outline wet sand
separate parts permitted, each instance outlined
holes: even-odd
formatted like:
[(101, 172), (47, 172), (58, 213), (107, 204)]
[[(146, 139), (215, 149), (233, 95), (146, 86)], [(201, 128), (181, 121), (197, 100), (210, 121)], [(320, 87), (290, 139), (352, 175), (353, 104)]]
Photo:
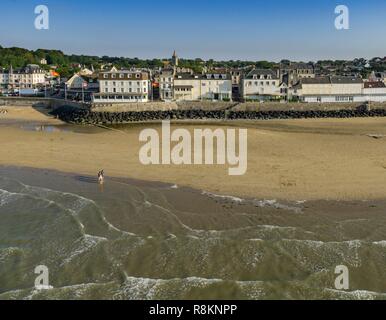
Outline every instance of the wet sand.
[[(386, 118), (340, 119), (320, 119), (269, 121), (250, 121), (221, 123), (201, 122), (193, 124), (185, 122), (174, 124), (171, 128), (216, 128), (239, 127), (248, 128), (248, 170), (245, 176), (228, 177), (228, 166), (143, 166), (138, 159), (138, 153), (142, 145), (138, 140), (140, 131), (148, 127), (160, 129), (160, 124), (132, 125), (120, 126), (111, 131), (93, 127), (70, 127), (46, 115), (47, 110), (38, 110), (31, 108), (17, 108), (7, 107), (9, 114), (0, 116), (0, 144), (3, 151), (0, 157), (0, 165), (10, 165), (49, 169), (93, 175), (103, 168), (108, 176), (124, 177), (150, 181), (160, 181), (212, 192), (218, 194), (265, 199), (296, 200), (361, 200), (386, 199), (386, 155)], [(31, 125), (26, 128), (26, 123)]]

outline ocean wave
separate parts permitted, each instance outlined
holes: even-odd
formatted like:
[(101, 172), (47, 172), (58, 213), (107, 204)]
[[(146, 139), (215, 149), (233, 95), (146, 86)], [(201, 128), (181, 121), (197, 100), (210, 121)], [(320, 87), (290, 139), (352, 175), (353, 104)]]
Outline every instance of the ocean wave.
[[(221, 195), (213, 193), (206, 191), (202, 191), (202, 195), (205, 195), (210, 197), (217, 198), (225, 200), (228, 200), (235, 203), (250, 203), (258, 207), (272, 207), (276, 209), (281, 209), (286, 210), (293, 211), (296, 213), (302, 213), (302, 208), (300, 207), (285, 204), (281, 203), (274, 199), (272, 200), (267, 200), (249, 199), (245, 199), (233, 196), (225, 195)], [(303, 204), (306, 202), (304, 201), (299, 201), (295, 202), (298, 205)]]
[(202, 191), (202, 195), (205, 195), (211, 197), (223, 199), (232, 201), (233, 202), (241, 203), (247, 200), (238, 197), (225, 195), (220, 195), (205, 191)]
[(341, 291), (333, 289), (326, 288), (324, 291), (332, 295), (334, 299), (358, 300), (385, 300), (386, 298), (386, 293), (375, 292), (371, 291), (364, 290), (348, 291)]
[(292, 211), (298, 214), (302, 213), (302, 208), (294, 206), (284, 204), (280, 203), (276, 200), (253, 200), (253, 204), (259, 207), (272, 207), (276, 209), (280, 209), (285, 210)]
[(108, 242), (107, 238), (88, 235), (85, 235), (85, 236), (78, 240), (74, 243), (75, 248), (70, 252), (64, 260), (61, 265), (62, 266), (71, 262), (76, 258), (92, 250), (101, 243), (104, 242)]

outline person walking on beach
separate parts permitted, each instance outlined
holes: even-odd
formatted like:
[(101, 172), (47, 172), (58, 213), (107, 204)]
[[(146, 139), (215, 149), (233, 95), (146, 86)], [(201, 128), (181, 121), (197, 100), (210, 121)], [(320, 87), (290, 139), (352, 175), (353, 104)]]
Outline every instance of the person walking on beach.
[(98, 175), (98, 182), (99, 184), (103, 184), (104, 182), (104, 170), (103, 170), (99, 172)]

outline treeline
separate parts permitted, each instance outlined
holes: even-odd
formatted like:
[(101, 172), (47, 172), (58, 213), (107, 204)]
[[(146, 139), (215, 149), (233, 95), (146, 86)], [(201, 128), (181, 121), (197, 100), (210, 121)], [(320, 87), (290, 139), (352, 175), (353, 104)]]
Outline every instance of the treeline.
[[(68, 55), (59, 50), (49, 50), (45, 49), (31, 50), (16, 47), (4, 48), (0, 45), (0, 67), (7, 68), (11, 65), (16, 69), (24, 67), (28, 64), (36, 64), (40, 65), (41, 60), (46, 59), (48, 66), (42, 65), (42, 68), (49, 69), (49, 66), (57, 66), (57, 70), (63, 77), (67, 77), (78, 71), (77, 64), (84, 65), (90, 68), (92, 65), (95, 69), (99, 69), (105, 65), (113, 65), (119, 68), (129, 68), (133, 67), (140, 68), (148, 68), (152, 69), (164, 66), (164, 61), (171, 61), (167, 59), (147, 59), (147, 60), (136, 58), (117, 57), (101, 56), (103, 57), (84, 55)], [(254, 61), (216, 61), (212, 60), (206, 61), (199, 59), (180, 59), (179, 65), (182, 67), (190, 68), (196, 72), (200, 73), (205, 67), (209, 68), (216, 67), (239, 68), (251, 66), (256, 66), (262, 68), (270, 68), (274, 66), (274, 63), (263, 61), (258, 62)]]
[[(39, 49), (35, 51), (16, 47), (6, 48), (0, 47), (0, 67), (7, 68), (11, 65), (15, 68), (19, 68), (24, 67), (28, 64), (40, 64), (42, 59), (47, 60), (47, 65), (41, 65), (43, 68), (48, 70), (52, 65), (57, 66), (57, 71), (64, 77), (69, 77), (75, 72), (79, 71), (78, 64), (89, 67), (93, 66), (96, 70), (107, 65), (113, 65), (119, 68), (148, 68), (153, 69), (163, 67), (165, 61), (170, 61), (170, 59), (148, 59), (146, 60), (137, 58), (115, 57), (101, 56), (103, 57), (84, 55), (68, 55), (59, 50), (55, 50)], [(199, 58), (195, 59), (180, 59), (180, 66), (191, 69), (200, 74), (204, 68), (208, 69), (215, 68), (246, 68), (251, 66), (264, 69), (277, 68), (280, 64), (267, 61), (243, 61), (239, 60), (221, 61), (216, 61), (212, 59), (206, 61)], [(321, 68), (335, 66), (338, 72), (347, 68), (352, 70), (358, 67), (363, 67), (366, 63), (366, 59), (355, 59), (352, 61), (338, 60), (334, 61), (330, 60), (318, 61), (315, 66)], [(375, 58), (370, 60), (371, 66), (362, 72), (381, 71), (386, 70), (386, 58)], [(290, 61), (282, 59), (281, 63), (289, 63)]]
[[(103, 57), (83, 55), (67, 55), (59, 50), (55, 50), (39, 49), (34, 51), (16, 47), (4, 48), (0, 46), (0, 67), (9, 68), (10, 64), (15, 68), (20, 68), (24, 67), (28, 64), (40, 64), (41, 60), (45, 59), (48, 65), (52, 65), (57, 66), (57, 70), (62, 76), (66, 77), (70, 76), (74, 72), (78, 71), (77, 64), (84, 65), (88, 67), (94, 66), (95, 69), (100, 69), (103, 65), (112, 64), (119, 68), (128, 68), (132, 67), (145, 68), (163, 67), (162, 61), (158, 59), (148, 60), (143, 60), (136, 58), (112, 57), (103, 56)], [(42, 65), (42, 67), (48, 69), (49, 66)]]

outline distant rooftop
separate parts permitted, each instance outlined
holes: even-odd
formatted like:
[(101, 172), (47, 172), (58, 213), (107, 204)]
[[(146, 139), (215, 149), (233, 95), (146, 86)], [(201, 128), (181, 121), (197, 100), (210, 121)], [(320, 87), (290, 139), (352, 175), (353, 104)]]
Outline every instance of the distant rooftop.
[(363, 83), (362, 79), (358, 77), (347, 77), (331, 76), (327, 76), (325, 77), (307, 78), (303, 78), (301, 81), (302, 84), (356, 84)]
[(255, 75), (256, 76), (259, 78), (261, 76), (270, 76), (272, 80), (273, 79), (278, 79), (278, 76), (276, 72), (270, 69), (255, 69), (253, 70), (247, 74), (246, 79), (253, 79)]

